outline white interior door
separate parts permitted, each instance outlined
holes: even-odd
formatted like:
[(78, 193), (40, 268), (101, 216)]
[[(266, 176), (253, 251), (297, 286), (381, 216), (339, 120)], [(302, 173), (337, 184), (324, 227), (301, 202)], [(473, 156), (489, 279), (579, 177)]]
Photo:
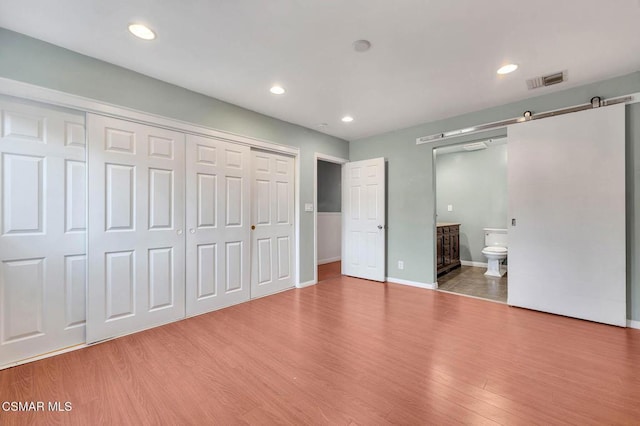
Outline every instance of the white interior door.
[(517, 306), (605, 323), (626, 326), (625, 209), (625, 118), (624, 104), (590, 110), (511, 126), (508, 130), (508, 173), (509, 217), (515, 219), (509, 230), (508, 276), (509, 280), (508, 304)]
[(293, 287), (294, 283), (294, 158), (277, 154), (256, 151), (252, 151), (252, 229), (252, 260), (251, 297), (255, 298), (274, 293)]
[(84, 114), (16, 101), (0, 97), (1, 120), (0, 151), (0, 188), (1, 194), (0, 221), (2, 229), (0, 237), (0, 366), (62, 348), (83, 343), (85, 339), (86, 231), (86, 183)]
[(342, 274), (356, 277), (379, 281), (385, 281), (386, 262), (385, 253), (386, 244), (385, 177), (385, 165), (384, 158), (373, 159), (346, 163), (343, 175), (343, 195), (344, 245), (342, 265)]
[(90, 212), (89, 217), (89, 275), (87, 341), (92, 342), (141, 330), (185, 317), (185, 238), (183, 230), (184, 222), (184, 134), (122, 120), (88, 114)]
[(187, 135), (186, 155), (187, 159), (187, 210), (186, 305), (187, 315), (191, 316), (249, 300), (250, 293), (250, 159), (248, 147), (203, 137)]

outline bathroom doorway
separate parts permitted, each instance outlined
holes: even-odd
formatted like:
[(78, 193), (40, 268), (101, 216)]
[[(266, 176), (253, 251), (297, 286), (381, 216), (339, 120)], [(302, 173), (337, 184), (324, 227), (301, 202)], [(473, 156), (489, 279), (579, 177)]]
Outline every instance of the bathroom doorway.
[(506, 246), (507, 212), (508, 203), (507, 192), (507, 139), (505, 137), (434, 148), (435, 207), (436, 221), (436, 261), (438, 290), (505, 303), (508, 295), (508, 277), (506, 271), (507, 256), (489, 256), (493, 262), (487, 258), (487, 245)]
[(315, 253), (314, 257), (315, 263), (314, 282), (319, 282), (342, 276), (342, 249), (343, 245), (342, 230), (342, 169), (347, 160), (322, 154), (315, 153), (314, 188), (314, 209)]

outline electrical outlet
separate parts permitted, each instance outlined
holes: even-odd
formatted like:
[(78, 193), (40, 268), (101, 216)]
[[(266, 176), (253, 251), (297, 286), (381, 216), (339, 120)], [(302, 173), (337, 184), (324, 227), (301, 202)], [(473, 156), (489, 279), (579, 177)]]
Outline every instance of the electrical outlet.
[(403, 270), (404, 268), (404, 262), (402, 261), (398, 261), (398, 268), (399, 270)]
[(449, 212), (453, 211), (453, 205), (449, 204), (447, 207), (447, 209)]

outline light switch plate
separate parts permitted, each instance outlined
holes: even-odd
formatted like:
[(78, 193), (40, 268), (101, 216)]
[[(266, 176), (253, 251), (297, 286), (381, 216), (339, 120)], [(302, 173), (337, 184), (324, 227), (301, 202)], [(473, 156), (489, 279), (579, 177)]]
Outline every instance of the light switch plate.
[(314, 210), (313, 204), (311, 203), (305, 203), (304, 208), (306, 212), (313, 212)]
[(453, 205), (449, 204), (447, 207), (447, 209), (449, 212), (453, 211)]

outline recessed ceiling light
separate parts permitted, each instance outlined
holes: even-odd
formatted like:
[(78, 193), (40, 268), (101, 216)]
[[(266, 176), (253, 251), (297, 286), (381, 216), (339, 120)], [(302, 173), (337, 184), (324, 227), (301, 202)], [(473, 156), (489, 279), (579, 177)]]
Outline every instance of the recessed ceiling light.
[(371, 43), (367, 40), (362, 39), (364, 40), (357, 40), (353, 42), (353, 47), (356, 52), (364, 52), (368, 51), (371, 47)]
[(345, 116), (340, 120), (346, 123), (352, 122), (354, 120), (353, 117), (349, 116)]
[(270, 92), (273, 94), (280, 95), (285, 93), (285, 89), (282, 87), (277, 85), (270, 87)]
[(152, 40), (156, 38), (156, 34), (152, 30), (146, 26), (141, 24), (130, 24), (128, 28), (131, 33), (137, 37), (146, 40)]
[(516, 64), (508, 64), (503, 66), (497, 70), (497, 73), (502, 75), (510, 73), (514, 71), (518, 68), (518, 65)]

